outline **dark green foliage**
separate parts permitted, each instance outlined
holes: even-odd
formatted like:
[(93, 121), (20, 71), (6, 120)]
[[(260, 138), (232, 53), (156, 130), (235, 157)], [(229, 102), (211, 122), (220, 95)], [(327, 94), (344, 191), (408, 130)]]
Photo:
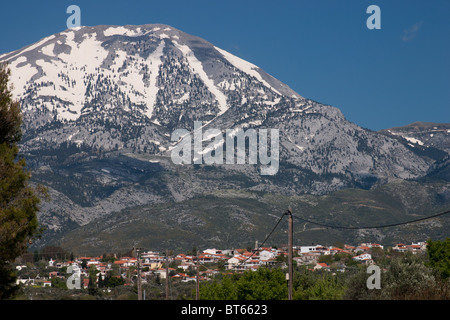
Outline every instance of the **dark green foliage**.
[(448, 279), (450, 276), (450, 238), (446, 238), (446, 240), (442, 241), (435, 241), (429, 240), (428, 242), (427, 249), (429, 261), (427, 264), (431, 267), (438, 270), (441, 275), (444, 279)]
[(346, 290), (345, 279), (343, 275), (339, 273), (334, 275), (327, 271), (323, 272), (318, 272), (305, 271), (301, 272), (294, 273), (294, 289), (293, 300), (340, 300), (344, 295)]
[(35, 190), (27, 184), (31, 174), (25, 170), (26, 162), (22, 159), (17, 160), (18, 150), (17, 144), (21, 137), (20, 127), (21, 123), (20, 107), (18, 103), (13, 101), (8, 83), (10, 73), (5, 64), (0, 64), (0, 299), (9, 298), (14, 292), (14, 281), (15, 277), (9, 264), (26, 251), (28, 243), (38, 230), (38, 224), (36, 214), (38, 210), (39, 199), (35, 194)]
[(21, 123), (21, 116), (19, 103), (12, 100), (12, 95), (10, 91), (9, 81), (10, 71), (5, 63), (1, 63), (0, 66), (0, 144), (6, 143), (10, 147), (15, 145), (21, 138), (21, 131), (20, 127)]
[(450, 297), (450, 282), (442, 279), (433, 269), (427, 266), (425, 254), (413, 254), (408, 252), (403, 254), (393, 255), (388, 259), (379, 265), (381, 269), (381, 289), (367, 289), (367, 283), (368, 275), (365, 267), (358, 269), (360, 270), (347, 278), (347, 290), (344, 298), (354, 300), (448, 300)]
[(225, 276), (221, 282), (203, 283), (200, 289), (200, 298), (207, 300), (282, 300), (287, 298), (287, 286), (284, 273), (279, 269), (260, 268), (256, 271), (246, 271), (241, 275)]
[[(260, 268), (256, 271), (247, 271), (242, 274), (225, 275), (221, 280), (216, 280), (211, 283), (202, 283), (200, 290), (200, 298), (207, 300), (286, 300), (288, 297), (288, 289), (284, 271), (279, 268), (274, 269), (264, 268)], [(328, 272), (315, 272), (303, 270), (297, 270), (294, 274), (294, 291), (293, 296), (294, 300), (338, 300), (342, 298), (346, 289), (345, 283), (343, 274), (334, 275)]]

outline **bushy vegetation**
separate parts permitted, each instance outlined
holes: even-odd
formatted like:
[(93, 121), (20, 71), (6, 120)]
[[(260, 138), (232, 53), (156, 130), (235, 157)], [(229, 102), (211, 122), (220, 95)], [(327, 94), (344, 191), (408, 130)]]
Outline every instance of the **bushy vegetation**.
[[(450, 300), (450, 280), (448, 276), (450, 261), (450, 239), (443, 241), (429, 241), (428, 252), (421, 254), (414, 254), (410, 252), (400, 253), (389, 250), (376, 249), (372, 255), (381, 272), (381, 289), (369, 289), (366, 282), (371, 274), (367, 274), (367, 266), (360, 264), (347, 265), (345, 272), (335, 271), (314, 271), (307, 266), (301, 266), (297, 267), (294, 274), (293, 289), (293, 300), (422, 300)], [(287, 299), (287, 283), (284, 277), (284, 271), (279, 268), (273, 269), (261, 268), (256, 271), (247, 271), (242, 274), (227, 275), (220, 279), (202, 284), (200, 297), (204, 299), (223, 300), (278, 300)]]

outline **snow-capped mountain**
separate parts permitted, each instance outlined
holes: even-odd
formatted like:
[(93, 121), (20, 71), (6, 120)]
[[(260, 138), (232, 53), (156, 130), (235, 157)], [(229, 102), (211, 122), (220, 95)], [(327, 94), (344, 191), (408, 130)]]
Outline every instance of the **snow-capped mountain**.
[[(87, 27), (72, 29), (47, 37), (28, 47), (0, 56), (1, 60), (9, 62), (12, 70), (13, 94), (22, 102), (26, 136), (34, 140), (25, 144), (25, 149), (39, 147), (46, 143), (57, 144), (67, 140), (108, 149), (131, 147), (148, 148), (153, 151), (164, 150), (157, 132), (162, 129), (170, 132), (179, 126), (192, 127), (194, 120), (209, 121), (223, 114), (232, 106), (253, 100), (270, 105), (284, 96), (300, 99), (301, 97), (286, 86), (250, 63), (244, 61), (202, 40), (165, 25), (147, 25), (119, 27), (109, 26)], [(94, 141), (99, 135), (95, 124), (105, 122), (116, 125), (118, 139), (108, 137), (101, 143)], [(54, 127), (43, 135), (38, 134), (47, 126)], [(54, 125), (63, 123), (65, 127), (56, 129)]]
[(192, 128), (195, 119), (216, 128), (253, 127), (278, 128), (281, 133), (282, 159), (317, 174), (328, 173), (349, 173), (359, 175), (408, 178), (418, 176), (425, 172), (429, 164), (395, 141), (361, 128), (347, 121), (338, 109), (305, 99), (261, 69), (201, 39), (165, 25), (79, 27), (49, 36), (25, 48), (0, 56), (1, 61), (8, 61), (12, 70), (13, 95), (21, 101), (24, 114), (23, 152), (56, 147), (68, 142), (104, 151), (130, 149), (154, 153), (163, 152), (168, 149), (170, 132), (178, 128)]
[[(190, 35), (167, 25), (150, 24), (138, 26), (102, 26), (74, 28), (52, 35), (21, 49), (0, 55), (0, 61), (9, 62), (14, 97), (20, 101), (23, 112), (23, 136), (21, 149), (34, 169), (34, 178), (50, 187), (55, 202), (44, 206), (42, 217), (57, 230), (68, 219), (79, 225), (87, 223), (98, 216), (116, 212), (134, 205), (186, 199), (196, 194), (221, 189), (249, 189), (289, 195), (303, 193), (321, 194), (347, 187), (367, 187), (394, 179), (416, 178), (424, 175), (436, 159), (424, 156), (392, 136), (368, 130), (346, 120), (339, 109), (303, 97), (258, 67), (198, 37)], [(237, 128), (278, 129), (280, 134), (280, 169), (276, 176), (262, 177), (253, 165), (219, 165), (211, 171), (197, 171), (191, 167), (174, 166), (167, 157), (173, 144), (170, 140), (171, 133), (178, 128), (192, 129), (195, 121), (202, 121), (206, 128), (230, 129)], [(124, 156), (145, 159), (145, 164), (129, 164)], [(57, 214), (63, 215), (55, 222)], [(149, 159), (154, 166), (148, 167)]]

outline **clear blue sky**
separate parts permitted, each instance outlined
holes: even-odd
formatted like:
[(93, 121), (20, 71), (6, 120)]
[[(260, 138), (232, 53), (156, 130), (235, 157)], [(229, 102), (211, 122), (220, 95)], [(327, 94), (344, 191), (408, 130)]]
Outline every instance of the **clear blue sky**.
[[(276, 1), (254, 0), (223, 0), (139, 1), (135, 0), (117, 1), (65, 1), (61, 0), (43, 1), (24, 1), (16, 0), (1, 3), (2, 18), (0, 22), (0, 53), (12, 51), (37, 41), (46, 36), (65, 30), (67, 17), (66, 9), (71, 3), (81, 7), (81, 24), (87, 26), (107, 24), (113, 25), (163, 23), (203, 38), (220, 47), (257, 65), (291, 87), (302, 96), (340, 108), (348, 119), (364, 127), (375, 130), (408, 124), (415, 121), (450, 122), (450, 0), (282, 0)], [(381, 30), (370, 30), (366, 27), (367, 7), (373, 4), (381, 8)]]

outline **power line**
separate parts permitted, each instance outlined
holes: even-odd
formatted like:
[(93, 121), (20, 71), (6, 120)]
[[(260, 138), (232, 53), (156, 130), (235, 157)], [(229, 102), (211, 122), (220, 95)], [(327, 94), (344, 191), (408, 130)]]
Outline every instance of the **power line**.
[[(366, 229), (374, 229), (390, 227), (409, 224), (421, 221), (438, 217), (450, 213), (450, 210), (446, 211), (429, 216), (408, 221), (396, 223), (374, 226), (364, 226), (360, 227), (350, 226), (340, 226), (327, 224), (314, 221), (293, 215), (292, 217), (302, 221), (321, 226), (328, 228), (337, 229), (355, 230)], [(271, 231), (266, 237), (262, 243), (259, 247), (263, 247), (265, 243), (270, 237), (278, 226), (284, 216), (291, 211), (285, 211), (280, 217), (275, 225)], [(255, 255), (256, 251), (254, 251), (251, 255), (237, 265), (239, 266), (247, 262), (251, 258)]]
[(331, 225), (314, 221), (309, 220), (301, 217), (295, 216), (294, 217), (294, 218), (313, 224), (321, 226), (328, 228), (337, 229), (357, 230), (362, 229), (375, 229), (391, 227), (396, 226), (409, 224), (438, 217), (450, 213), (450, 209), (446, 211), (429, 216), (413, 220), (402, 222), (382, 225), (374, 226), (363, 226), (359, 227), (353, 226), (343, 226)]
[[(266, 237), (262, 243), (259, 247), (263, 247), (265, 243), (270, 237), (277, 227), (283, 218), (286, 214), (289, 214), (289, 211), (285, 211), (287, 212), (283, 212), (283, 213), (279, 218), (277, 222), (271, 231)], [(243, 264), (248, 261), (251, 257), (253, 257), (256, 251), (254, 251), (249, 257), (237, 265), (239, 266)]]

